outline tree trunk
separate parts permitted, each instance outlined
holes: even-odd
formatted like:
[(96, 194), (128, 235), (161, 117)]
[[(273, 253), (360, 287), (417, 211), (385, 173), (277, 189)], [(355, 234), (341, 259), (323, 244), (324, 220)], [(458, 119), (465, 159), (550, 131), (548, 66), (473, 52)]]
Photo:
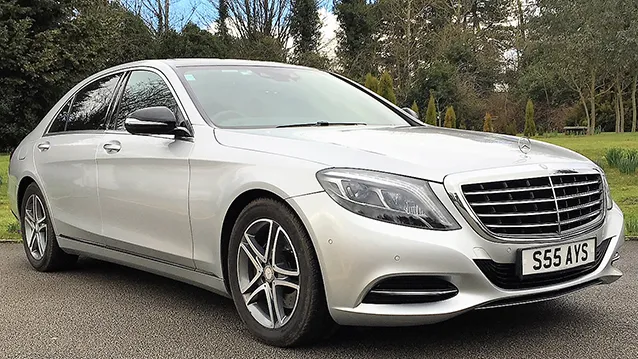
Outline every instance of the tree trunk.
[(620, 132), (621, 116), (620, 105), (621, 97), (621, 93), (619, 75), (617, 74), (614, 84), (615, 89), (614, 94), (614, 98), (615, 120), (615, 132), (618, 133)]
[(620, 118), (620, 131), (621, 133), (625, 132), (625, 117), (624, 96), (623, 89), (622, 86), (619, 95)]
[(591, 122), (590, 126), (591, 126), (589, 133), (591, 135), (595, 134), (596, 124), (596, 108), (595, 101), (596, 79), (596, 75), (594, 71), (592, 71), (591, 75), (590, 94), (590, 98), (591, 110), (590, 114)]
[(638, 113), (636, 97), (637, 84), (638, 80), (638, 74), (637, 74), (633, 76), (632, 89), (632, 111), (633, 109), (632, 118), (632, 132), (636, 132), (636, 124)]

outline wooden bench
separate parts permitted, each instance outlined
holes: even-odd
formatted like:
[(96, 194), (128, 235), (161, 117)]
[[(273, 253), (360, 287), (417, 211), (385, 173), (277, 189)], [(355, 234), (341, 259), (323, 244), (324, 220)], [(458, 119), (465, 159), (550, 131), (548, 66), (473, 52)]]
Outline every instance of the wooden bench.
[(579, 134), (583, 135), (587, 133), (588, 127), (586, 126), (566, 126), (563, 128), (563, 132), (566, 134)]

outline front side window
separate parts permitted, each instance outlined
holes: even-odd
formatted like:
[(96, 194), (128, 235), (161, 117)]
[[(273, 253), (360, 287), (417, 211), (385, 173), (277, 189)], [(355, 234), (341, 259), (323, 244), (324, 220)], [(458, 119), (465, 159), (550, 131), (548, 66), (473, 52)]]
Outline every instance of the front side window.
[(177, 103), (169, 88), (162, 78), (156, 73), (149, 71), (140, 70), (132, 72), (126, 84), (119, 104), (114, 117), (114, 123), (112, 127), (116, 130), (124, 130), (124, 124), (125, 120), (129, 114), (137, 110), (148, 107), (164, 106), (170, 109), (179, 116)]
[(118, 82), (122, 75), (117, 74), (102, 78), (91, 83), (78, 92), (73, 100), (66, 127), (66, 131), (106, 130), (106, 118), (110, 102), (113, 97)]

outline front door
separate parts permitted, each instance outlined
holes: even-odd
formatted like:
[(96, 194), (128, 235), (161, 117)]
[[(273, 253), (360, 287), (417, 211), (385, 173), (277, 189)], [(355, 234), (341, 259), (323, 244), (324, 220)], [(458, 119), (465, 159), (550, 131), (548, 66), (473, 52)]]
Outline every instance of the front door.
[(136, 110), (147, 107), (166, 106), (181, 116), (177, 103), (168, 85), (159, 73), (148, 70), (131, 71), (124, 87), (119, 103), (115, 108), (111, 123), (97, 151), (98, 192), (102, 217), (104, 239), (108, 245), (125, 252), (189, 268), (194, 268), (192, 257), (192, 242), (188, 206), (189, 170), (189, 156), (193, 146), (192, 142), (176, 139), (172, 136), (146, 136), (129, 134), (124, 128), (124, 121), (127, 115)]

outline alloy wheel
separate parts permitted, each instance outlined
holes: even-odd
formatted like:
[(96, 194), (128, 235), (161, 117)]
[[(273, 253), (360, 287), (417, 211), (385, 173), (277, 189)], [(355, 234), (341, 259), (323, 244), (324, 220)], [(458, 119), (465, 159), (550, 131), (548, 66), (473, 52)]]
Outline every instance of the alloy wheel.
[(289, 236), (282, 226), (273, 220), (264, 218), (252, 222), (244, 232), (237, 255), (237, 271), (240, 291), (245, 304), (253, 318), (264, 327), (274, 329), (282, 327), (289, 321), (298, 305), (299, 297), (300, 276), (298, 256)]
[(27, 199), (24, 215), (24, 222), (25, 236), (27, 247), (32, 257), (36, 260), (40, 260), (44, 255), (47, 245), (47, 218), (43, 203), (37, 194), (33, 194)]

